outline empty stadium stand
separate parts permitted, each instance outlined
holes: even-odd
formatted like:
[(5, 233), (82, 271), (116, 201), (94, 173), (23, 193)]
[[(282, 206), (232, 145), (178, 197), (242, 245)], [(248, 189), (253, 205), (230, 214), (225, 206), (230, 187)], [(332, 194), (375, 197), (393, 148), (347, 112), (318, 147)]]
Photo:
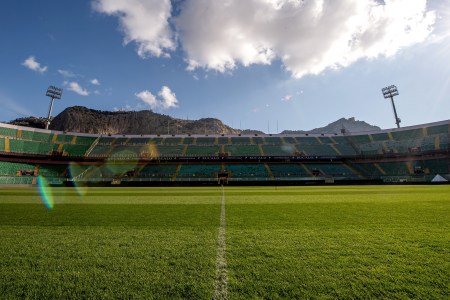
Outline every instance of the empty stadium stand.
[(450, 120), (440, 122), (397, 129), (357, 133), (347, 133), (275, 135), (129, 135), (102, 135), (71, 133), (28, 128), (0, 123), (0, 184), (35, 184), (37, 175), (49, 178), (51, 182), (61, 182), (68, 184), (80, 181), (85, 184), (105, 183), (110, 184), (113, 180), (116, 184), (164, 182), (170, 183), (191, 182), (215, 182), (218, 173), (228, 173), (230, 183), (265, 184), (285, 182), (368, 182), (429, 182), (438, 174), (450, 181), (450, 161), (449, 136)]

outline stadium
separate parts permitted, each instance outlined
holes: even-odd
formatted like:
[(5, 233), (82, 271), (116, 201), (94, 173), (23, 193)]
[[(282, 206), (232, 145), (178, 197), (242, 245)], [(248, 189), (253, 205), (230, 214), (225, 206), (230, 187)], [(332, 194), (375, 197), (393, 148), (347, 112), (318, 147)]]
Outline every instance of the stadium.
[(450, 167), (449, 136), (450, 120), (440, 122), (373, 132), (347, 133), (342, 129), (340, 133), (283, 135), (279, 134), (261, 135), (117, 135), (94, 135), (43, 130), (3, 124), (0, 128), (0, 151), (1, 155), (0, 184), (36, 184), (38, 176), (42, 176), (52, 185), (144, 185), (199, 185), (223, 183), (238, 185), (249, 185), (330, 184), (408, 182), (419, 183), (444, 182), (450, 179)]
[(0, 299), (244, 299), (450, 299), (450, 0), (337, 0), (163, 0), (125, 0), (45, 1), (3, 1), (0, 6), (2, 44), (0, 62)]
[(0, 125), (0, 232), (2, 239), (0, 246), (0, 292), (6, 299), (79, 298), (114, 299), (212, 299), (389, 298), (448, 298), (449, 263), (448, 259), (449, 223), (448, 189), (449, 171), (449, 140), (450, 120), (427, 124), (372, 132), (282, 135), (97, 135), (44, 130), (4, 124)]

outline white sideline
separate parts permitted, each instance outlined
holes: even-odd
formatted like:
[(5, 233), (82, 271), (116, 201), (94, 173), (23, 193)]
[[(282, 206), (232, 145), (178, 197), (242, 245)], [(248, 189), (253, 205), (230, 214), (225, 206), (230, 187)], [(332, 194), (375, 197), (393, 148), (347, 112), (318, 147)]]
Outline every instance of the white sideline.
[(218, 238), (218, 243), (216, 263), (216, 274), (215, 289), (213, 299), (218, 300), (228, 299), (228, 282), (227, 271), (226, 248), (226, 230), (225, 207), (225, 197), (224, 188), (222, 184), (222, 198), (220, 218), (220, 224)]

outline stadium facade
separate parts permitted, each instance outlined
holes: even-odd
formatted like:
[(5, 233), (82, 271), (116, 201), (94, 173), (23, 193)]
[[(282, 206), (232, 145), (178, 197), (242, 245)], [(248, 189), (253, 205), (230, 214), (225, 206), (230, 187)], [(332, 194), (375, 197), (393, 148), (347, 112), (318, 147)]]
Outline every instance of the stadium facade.
[(402, 182), (427, 183), (436, 181), (443, 182), (450, 180), (450, 133), (450, 120), (389, 130), (353, 133), (342, 132), (326, 134), (180, 135), (99, 135), (43, 130), (0, 123), (0, 184), (13, 184), (34, 185), (40, 176), (53, 185), (186, 185), (227, 183), (245, 185), (269, 184), (274, 185), (290, 184), (377, 183)]

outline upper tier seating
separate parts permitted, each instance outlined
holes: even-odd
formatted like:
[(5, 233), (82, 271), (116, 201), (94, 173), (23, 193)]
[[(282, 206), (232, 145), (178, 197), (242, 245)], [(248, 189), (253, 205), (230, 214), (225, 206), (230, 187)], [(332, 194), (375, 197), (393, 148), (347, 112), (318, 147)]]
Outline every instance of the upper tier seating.
[(13, 138), (17, 137), (17, 129), (13, 129), (5, 127), (0, 126), (0, 136), (15, 137)]
[(186, 155), (191, 156), (213, 156), (217, 155), (220, 151), (220, 147), (216, 145), (217, 146), (207, 146), (193, 145), (189, 145), (187, 149)]
[(258, 145), (228, 145), (224, 147), (225, 152), (229, 152), (231, 156), (260, 156), (261, 154)]
[(21, 134), (21, 138), (25, 140), (29, 140), (45, 142), (49, 143), (52, 141), (53, 135), (54, 134), (47, 133), (30, 131), (22, 130)]

